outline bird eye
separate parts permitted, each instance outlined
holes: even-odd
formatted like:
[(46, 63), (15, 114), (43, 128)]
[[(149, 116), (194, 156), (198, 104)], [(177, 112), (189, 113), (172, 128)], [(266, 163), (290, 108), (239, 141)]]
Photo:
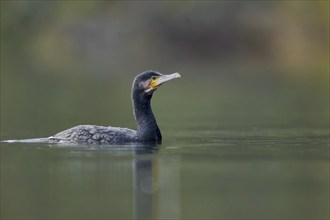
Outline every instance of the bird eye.
[(152, 76), (151, 78), (152, 80), (156, 80), (158, 78), (156, 76)]

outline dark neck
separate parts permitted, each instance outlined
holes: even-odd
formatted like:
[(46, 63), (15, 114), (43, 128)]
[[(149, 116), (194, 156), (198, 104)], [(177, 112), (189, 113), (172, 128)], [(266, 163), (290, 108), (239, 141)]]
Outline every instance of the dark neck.
[(150, 103), (151, 99), (151, 96), (147, 96), (143, 97), (139, 96), (139, 94), (133, 94), (132, 97), (133, 106), (135, 119), (137, 126), (137, 134), (138, 138), (142, 141), (151, 142), (160, 142), (162, 138), (160, 131), (157, 124), (156, 120), (152, 111)]

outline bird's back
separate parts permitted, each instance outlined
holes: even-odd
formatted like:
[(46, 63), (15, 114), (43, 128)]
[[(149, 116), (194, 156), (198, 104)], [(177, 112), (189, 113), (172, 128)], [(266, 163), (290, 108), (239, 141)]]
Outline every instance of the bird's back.
[(79, 125), (72, 128), (63, 131), (58, 133), (50, 138), (55, 142), (62, 143), (85, 144), (116, 144), (128, 142), (135, 142), (136, 131), (126, 128), (110, 127), (91, 125)]

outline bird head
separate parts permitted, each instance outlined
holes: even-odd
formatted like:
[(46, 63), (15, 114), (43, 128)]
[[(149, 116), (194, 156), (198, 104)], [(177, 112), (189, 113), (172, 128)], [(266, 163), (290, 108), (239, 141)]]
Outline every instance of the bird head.
[(156, 71), (149, 70), (149, 71), (144, 72), (136, 76), (133, 83), (133, 90), (137, 90), (144, 93), (144, 94), (149, 95), (151, 96), (156, 89), (157, 89), (163, 84), (171, 80), (182, 77), (179, 73), (175, 73), (167, 75), (164, 75)]

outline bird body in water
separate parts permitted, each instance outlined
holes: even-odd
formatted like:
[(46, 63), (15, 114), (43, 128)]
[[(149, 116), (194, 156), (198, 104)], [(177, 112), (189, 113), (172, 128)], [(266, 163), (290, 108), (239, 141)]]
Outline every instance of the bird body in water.
[(149, 70), (136, 76), (133, 82), (131, 96), (132, 100), (134, 117), (137, 125), (137, 131), (131, 129), (107, 126), (85, 125), (79, 125), (58, 133), (53, 136), (46, 138), (19, 140), (10, 140), (4, 142), (45, 142), (52, 143), (75, 144), (118, 144), (141, 143), (161, 143), (162, 136), (154, 115), (152, 111), (150, 102), (154, 91), (164, 83), (176, 78), (180, 78), (182, 76), (178, 73), (174, 73), (169, 75), (164, 75), (158, 72)]

